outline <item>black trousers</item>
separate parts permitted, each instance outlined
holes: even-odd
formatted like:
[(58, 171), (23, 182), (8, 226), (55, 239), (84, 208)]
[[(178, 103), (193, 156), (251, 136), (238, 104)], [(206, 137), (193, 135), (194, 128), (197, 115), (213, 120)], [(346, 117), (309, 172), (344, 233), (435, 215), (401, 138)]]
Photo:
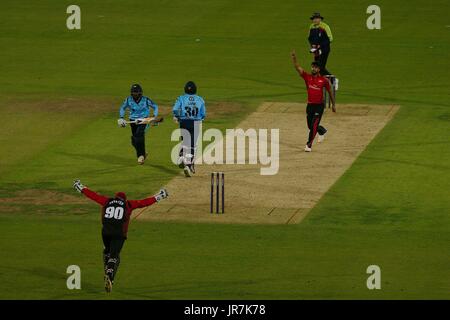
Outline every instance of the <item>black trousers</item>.
[[(184, 152), (191, 153), (189, 154), (195, 155), (195, 145), (197, 137), (196, 135), (195, 128), (195, 121), (193, 120), (180, 120), (180, 129), (184, 129), (185, 130), (189, 133), (190, 137), (190, 145), (188, 146), (183, 144), (182, 146), (186, 147), (184, 148), (182, 147), (180, 151), (180, 156), (186, 155), (184, 153)], [(183, 141), (183, 136), (181, 138)]]
[(315, 137), (318, 132), (321, 135), (325, 134), (328, 131), (322, 126), (320, 126), (320, 122), (324, 111), (324, 103), (320, 104), (308, 104), (306, 109), (307, 119), (307, 124), (309, 129), (309, 133), (307, 145), (311, 148)]
[(113, 281), (118, 269), (120, 262), (120, 253), (126, 239), (122, 237), (112, 236), (102, 234), (102, 238), (104, 246), (103, 255), (104, 269), (105, 273), (110, 276), (111, 281)]
[(131, 142), (136, 151), (136, 155), (137, 157), (144, 156), (144, 158), (146, 153), (145, 146), (145, 133), (147, 125), (145, 124), (136, 124), (132, 123), (131, 125), (130, 123), (131, 131), (132, 131)]
[(326, 50), (322, 50), (321, 54), (316, 56), (315, 57), (315, 61), (318, 62), (319, 65), (321, 69), (321, 75), (326, 76), (324, 75), (328, 75), (332, 74), (326, 69), (326, 66), (328, 58), (330, 51), (330, 49), (324, 49)]

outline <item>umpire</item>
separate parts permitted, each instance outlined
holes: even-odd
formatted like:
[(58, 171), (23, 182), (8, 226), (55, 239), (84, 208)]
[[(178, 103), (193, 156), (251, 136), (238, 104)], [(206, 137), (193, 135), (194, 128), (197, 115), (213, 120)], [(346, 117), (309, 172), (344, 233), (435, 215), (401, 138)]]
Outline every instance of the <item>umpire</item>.
[[(138, 84), (132, 84), (130, 91), (130, 95), (124, 101), (119, 112), (120, 118), (118, 121), (119, 126), (125, 127), (127, 123), (124, 119), (126, 109), (130, 109), (130, 115), (129, 117), (130, 121), (142, 118), (146, 118), (150, 116), (150, 109), (153, 109), (153, 115), (155, 118), (158, 114), (158, 106), (152, 100), (145, 96), (143, 96), (143, 88)], [(130, 123), (132, 133), (131, 142), (136, 151), (138, 164), (143, 164), (148, 155), (145, 148), (145, 133), (150, 125), (146, 124), (142, 124)]]
[(330, 75), (330, 73), (326, 68), (327, 60), (331, 49), (330, 45), (333, 40), (332, 32), (328, 24), (323, 22), (324, 17), (322, 17), (320, 13), (316, 12), (309, 19), (313, 21), (309, 29), (309, 35), (308, 40), (311, 46), (311, 52), (314, 53), (314, 59), (320, 67), (322, 76)]

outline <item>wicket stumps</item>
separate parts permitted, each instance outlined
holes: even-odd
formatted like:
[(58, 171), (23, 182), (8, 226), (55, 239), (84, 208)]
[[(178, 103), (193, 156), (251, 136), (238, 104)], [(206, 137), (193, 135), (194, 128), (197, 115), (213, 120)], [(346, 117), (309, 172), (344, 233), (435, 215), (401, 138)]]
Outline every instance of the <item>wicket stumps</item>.
[[(225, 184), (224, 183), (224, 172), (212, 172), (211, 175), (210, 201), (210, 214), (214, 213), (214, 199), (215, 201), (215, 213), (219, 215), (220, 208), (221, 206), (221, 212), (223, 215), (224, 211), (224, 203), (225, 205), (224, 197), (225, 193), (224, 188)], [(215, 191), (215, 196), (214, 194)]]

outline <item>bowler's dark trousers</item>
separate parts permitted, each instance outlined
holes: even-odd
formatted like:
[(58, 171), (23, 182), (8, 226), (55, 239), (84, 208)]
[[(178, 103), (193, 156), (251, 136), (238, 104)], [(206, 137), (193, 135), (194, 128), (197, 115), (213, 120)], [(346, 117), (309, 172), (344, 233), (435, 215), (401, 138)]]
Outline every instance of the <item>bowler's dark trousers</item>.
[(324, 111), (324, 105), (323, 103), (321, 104), (307, 104), (306, 112), (307, 114), (307, 123), (309, 130), (309, 135), (307, 145), (311, 148), (314, 139), (317, 133), (321, 135), (325, 134), (327, 131), (324, 127), (320, 126), (320, 122)]

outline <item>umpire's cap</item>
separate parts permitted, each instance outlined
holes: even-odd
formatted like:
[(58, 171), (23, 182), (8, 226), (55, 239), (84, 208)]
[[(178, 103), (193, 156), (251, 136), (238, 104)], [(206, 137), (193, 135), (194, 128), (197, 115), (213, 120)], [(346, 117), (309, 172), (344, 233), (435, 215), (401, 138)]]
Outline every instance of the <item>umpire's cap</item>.
[(118, 198), (124, 201), (128, 200), (127, 199), (126, 194), (123, 192), (118, 192), (115, 194), (115, 198)]
[(191, 95), (196, 94), (197, 90), (196, 84), (192, 81), (188, 81), (185, 85), (184, 89), (186, 94), (190, 94)]
[(310, 18), (310, 20), (312, 20), (316, 18), (319, 18), (323, 20), (324, 19), (319, 12), (315, 12)]
[(138, 93), (142, 94), (143, 92), (143, 91), (142, 87), (138, 84), (133, 84), (131, 87), (130, 92), (133, 93)]

